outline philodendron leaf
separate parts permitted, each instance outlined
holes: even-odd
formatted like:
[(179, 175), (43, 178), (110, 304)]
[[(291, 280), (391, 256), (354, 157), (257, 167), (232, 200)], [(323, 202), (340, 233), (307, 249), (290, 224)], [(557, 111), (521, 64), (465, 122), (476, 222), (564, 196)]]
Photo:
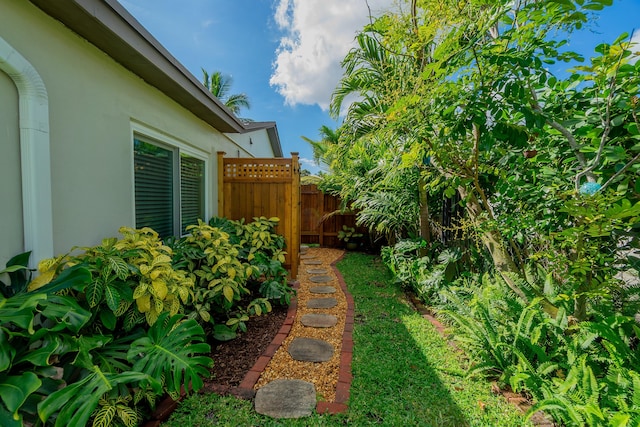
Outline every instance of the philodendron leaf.
[(196, 355), (210, 352), (210, 346), (204, 342), (204, 331), (193, 318), (181, 322), (182, 316), (178, 315), (168, 317), (168, 313), (163, 313), (148, 331), (147, 336), (140, 338), (131, 344), (127, 357), (129, 361), (134, 363), (133, 370), (145, 373), (154, 378), (165, 378), (165, 388), (170, 392), (178, 393), (182, 385), (187, 391), (190, 384), (195, 392), (202, 387), (203, 383), (201, 378), (209, 375), (209, 368), (214, 363), (210, 357)]
[(22, 417), (18, 416), (16, 420), (13, 414), (8, 411), (0, 404), (0, 424), (4, 427), (23, 427)]
[(161, 394), (161, 384), (156, 380), (143, 373), (139, 372), (105, 373), (94, 365), (91, 373), (77, 382), (71, 384), (51, 394), (43, 401), (38, 404), (38, 415), (43, 422), (49, 420), (54, 414), (58, 414), (55, 423), (55, 427), (82, 427), (86, 426), (101, 397), (107, 392), (121, 384), (137, 384), (143, 382), (151, 386), (157, 394)]
[(13, 415), (14, 419), (18, 418), (18, 412), (20, 408), (24, 403), (28, 397), (38, 389), (42, 383), (36, 374), (29, 372), (25, 372), (20, 375), (14, 375), (10, 376), (0, 375), (0, 396), (5, 406)]
[(70, 288), (78, 290), (83, 290), (86, 285), (91, 281), (91, 274), (88, 269), (80, 264), (66, 269), (61, 272), (60, 275), (50, 282), (43, 286), (37, 289), (37, 292), (53, 293)]

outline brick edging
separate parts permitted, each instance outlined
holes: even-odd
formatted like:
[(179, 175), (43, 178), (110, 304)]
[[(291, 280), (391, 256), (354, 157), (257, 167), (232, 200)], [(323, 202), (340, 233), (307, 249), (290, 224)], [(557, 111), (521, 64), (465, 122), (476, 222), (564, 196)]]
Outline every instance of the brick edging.
[(354, 301), (352, 295), (348, 292), (346, 284), (336, 265), (344, 256), (344, 252), (340, 257), (331, 263), (331, 267), (344, 294), (347, 304), (344, 329), (343, 333), (339, 367), (338, 382), (336, 388), (335, 402), (318, 401), (316, 408), (317, 413), (324, 413), (335, 414), (347, 412), (348, 407), (347, 403), (349, 399), (352, 379), (351, 365), (353, 352), (353, 336), (352, 336), (354, 321)]

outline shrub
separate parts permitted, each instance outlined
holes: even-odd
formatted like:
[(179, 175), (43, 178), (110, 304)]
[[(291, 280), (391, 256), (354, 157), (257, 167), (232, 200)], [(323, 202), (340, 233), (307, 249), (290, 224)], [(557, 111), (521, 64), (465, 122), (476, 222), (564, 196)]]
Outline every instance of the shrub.
[[(210, 352), (209, 346), (203, 342), (204, 332), (195, 321), (182, 321), (180, 317), (163, 313), (150, 329), (139, 327), (118, 337), (116, 332), (105, 334), (90, 324), (98, 320), (86, 306), (86, 298), (77, 299), (94, 282), (94, 274), (84, 265), (69, 266), (45, 285), (28, 286), (22, 279), (28, 277), (27, 256), (20, 255), (11, 261), (11, 266), (0, 273), (10, 273), (11, 284), (0, 283), (0, 343), (0, 400), (0, 424), (4, 426), (34, 425), (40, 422), (53, 423), (57, 426), (85, 426), (92, 420), (95, 426), (116, 424), (135, 425), (141, 420), (140, 416), (154, 405), (156, 398), (166, 392), (174, 394), (190, 385), (196, 390), (202, 387), (201, 377), (207, 375), (211, 359), (197, 354)], [(36, 288), (29, 293), (26, 288)]]
[(39, 268), (42, 280), (32, 282), (29, 289), (35, 289), (48, 279), (53, 277), (71, 265), (83, 264), (92, 272), (92, 282), (76, 297), (85, 302), (103, 327), (112, 331), (122, 326), (127, 331), (146, 320), (149, 325), (153, 325), (161, 313), (168, 312), (174, 316), (180, 311), (182, 305), (188, 302), (193, 292), (193, 280), (182, 271), (172, 268), (172, 250), (162, 242), (157, 233), (149, 228), (137, 230), (123, 226), (120, 231), (123, 236), (120, 240), (113, 238), (104, 239), (99, 246), (79, 248), (84, 252), (77, 255), (66, 255), (40, 262)]
[[(221, 340), (234, 339), (237, 330), (245, 331), (248, 315), (259, 315), (271, 311), (272, 307), (269, 299), (288, 304), (293, 290), (287, 283), (287, 273), (282, 264), (284, 260), (284, 238), (274, 233), (278, 218), (254, 218), (254, 222), (247, 224), (242, 221), (232, 221), (227, 219), (214, 217), (207, 224), (202, 221), (186, 228), (191, 234), (180, 239), (173, 239), (169, 243), (174, 249), (173, 266), (184, 268), (196, 283), (192, 308), (187, 315), (211, 326), (215, 338)], [(255, 292), (259, 292), (261, 296), (256, 298)]]

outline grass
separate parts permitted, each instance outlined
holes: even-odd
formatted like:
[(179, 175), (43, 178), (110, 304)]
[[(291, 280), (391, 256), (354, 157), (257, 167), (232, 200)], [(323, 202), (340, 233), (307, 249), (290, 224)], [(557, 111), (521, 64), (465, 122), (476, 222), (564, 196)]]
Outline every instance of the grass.
[(253, 413), (252, 402), (214, 395), (196, 395), (185, 400), (164, 427), (205, 426), (334, 426), (348, 425), (361, 426), (372, 425), (395, 426), (521, 426), (526, 424), (518, 410), (500, 397), (492, 394), (488, 383), (462, 375), (464, 363), (460, 354), (454, 351), (430, 324), (411, 308), (400, 288), (393, 284), (393, 278), (378, 258), (358, 253), (347, 253), (338, 266), (355, 300), (354, 351), (352, 369), (353, 378), (348, 413), (333, 416), (315, 414), (311, 417), (297, 420), (276, 420)]

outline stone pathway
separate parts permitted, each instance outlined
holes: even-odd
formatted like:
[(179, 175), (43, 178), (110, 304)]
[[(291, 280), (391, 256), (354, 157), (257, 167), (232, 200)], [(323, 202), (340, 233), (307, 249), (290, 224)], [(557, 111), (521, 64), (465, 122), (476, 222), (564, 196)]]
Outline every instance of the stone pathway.
[[(281, 343), (293, 360), (315, 364), (328, 363), (339, 352), (339, 369), (338, 380), (334, 401), (317, 401), (317, 391), (313, 383), (299, 379), (274, 379), (257, 389), (254, 402), (256, 412), (276, 418), (298, 418), (312, 415), (314, 408), (319, 412), (337, 413), (346, 411), (351, 381), (351, 373), (353, 314), (353, 299), (346, 289), (346, 285), (337, 270), (317, 259), (315, 255), (323, 249), (309, 250), (301, 246), (301, 258), (303, 264), (321, 267), (307, 269), (299, 283), (299, 288), (317, 296), (308, 299), (303, 307), (314, 310), (302, 316), (296, 316), (296, 307), (287, 317), (287, 322), (291, 316), (296, 318), (286, 327), (282, 325), (291, 340), (284, 340), (284, 334), (279, 333), (274, 342), (279, 347)], [(297, 324), (310, 328), (325, 329), (343, 327), (342, 344), (339, 349), (325, 340), (304, 336), (304, 332), (291, 337), (290, 333), (292, 326)], [(347, 299), (347, 311), (344, 323), (339, 322), (338, 316), (323, 313), (323, 309), (332, 309), (338, 305), (338, 300), (334, 296), (341, 291)], [(267, 366), (268, 361), (263, 361), (262, 369)], [(316, 283), (329, 283), (319, 287)], [(293, 328), (298, 331), (305, 329)], [(254, 384), (259, 381), (256, 377)]]

